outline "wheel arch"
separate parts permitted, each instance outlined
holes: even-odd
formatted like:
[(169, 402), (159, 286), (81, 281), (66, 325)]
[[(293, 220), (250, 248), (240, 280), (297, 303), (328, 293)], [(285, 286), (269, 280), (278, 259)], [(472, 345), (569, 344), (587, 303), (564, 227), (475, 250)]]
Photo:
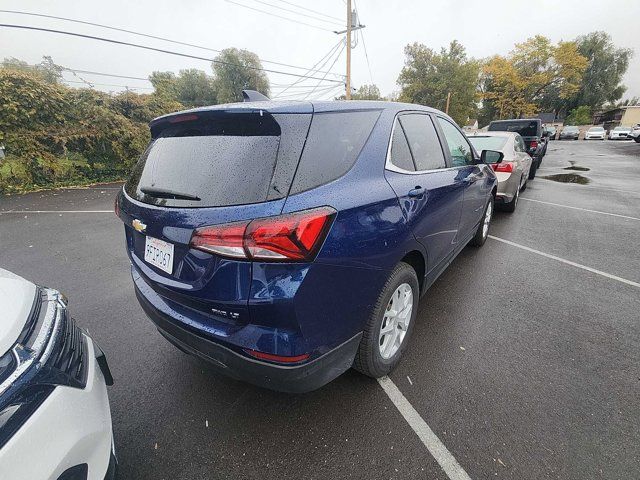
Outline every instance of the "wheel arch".
[(425, 284), (426, 268), (426, 259), (424, 255), (421, 251), (417, 250), (412, 250), (406, 254), (400, 261), (409, 264), (414, 270), (418, 278), (420, 293), (423, 293)]

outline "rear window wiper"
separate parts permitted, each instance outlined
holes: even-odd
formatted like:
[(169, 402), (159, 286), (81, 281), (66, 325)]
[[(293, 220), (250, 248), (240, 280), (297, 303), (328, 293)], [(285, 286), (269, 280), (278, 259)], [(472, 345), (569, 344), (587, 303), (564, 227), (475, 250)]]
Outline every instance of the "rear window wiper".
[(163, 198), (181, 200), (188, 200), (199, 201), (202, 199), (197, 196), (165, 189), (149, 187), (141, 187), (140, 190), (143, 193), (149, 196), (157, 198)]

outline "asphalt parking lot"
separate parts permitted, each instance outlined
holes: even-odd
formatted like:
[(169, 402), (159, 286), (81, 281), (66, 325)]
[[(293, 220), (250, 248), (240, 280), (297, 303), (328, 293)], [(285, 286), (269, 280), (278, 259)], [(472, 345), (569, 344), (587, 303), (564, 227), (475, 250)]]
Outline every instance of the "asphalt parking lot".
[[(0, 198), (0, 266), (38, 283), (58, 288), (70, 297), (73, 316), (104, 348), (117, 384), (109, 389), (121, 479), (305, 478), (428, 479), (464, 478), (563, 479), (640, 479), (640, 253), (640, 145), (633, 142), (553, 142), (535, 179), (523, 194), (515, 214), (497, 213), (490, 231), (492, 236), (481, 250), (466, 248), (422, 300), (411, 348), (390, 379), (469, 477), (447, 475), (417, 434), (378, 382), (351, 371), (320, 390), (303, 396), (270, 392), (220, 376), (195, 359), (184, 355), (160, 336), (138, 306), (131, 283), (122, 227), (111, 210), (118, 184)], [(539, 178), (560, 173), (579, 173), (589, 180), (587, 185), (561, 183)], [(564, 170), (571, 165), (590, 169), (586, 171)]]

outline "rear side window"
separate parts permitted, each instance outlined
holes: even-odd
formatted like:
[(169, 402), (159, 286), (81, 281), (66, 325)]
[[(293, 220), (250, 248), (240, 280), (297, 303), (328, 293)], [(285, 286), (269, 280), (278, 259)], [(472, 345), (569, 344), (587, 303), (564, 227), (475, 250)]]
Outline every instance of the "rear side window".
[(406, 134), (410, 149), (414, 159), (417, 171), (431, 170), (445, 168), (446, 166), (444, 155), (434, 126), (430, 116), (422, 114), (410, 114), (406, 115), (402, 115), (399, 119)]
[(353, 165), (366, 142), (380, 114), (379, 110), (358, 111), (314, 113), (309, 132), (291, 190), (292, 194), (302, 192), (330, 182), (339, 178), (346, 173)]
[(125, 187), (127, 194), (140, 201), (157, 205), (187, 207), (204, 207), (238, 205), (261, 202), (286, 196), (292, 180), (310, 120), (310, 115), (279, 114), (271, 115), (264, 111), (236, 113), (219, 112), (208, 112), (206, 117), (185, 116), (186, 120), (178, 122), (154, 133), (154, 138), (139, 161)]
[(402, 170), (411, 171), (415, 171), (415, 168), (407, 140), (403, 130), (399, 122), (396, 121), (393, 133), (392, 144), (391, 142), (390, 159), (391, 163)]

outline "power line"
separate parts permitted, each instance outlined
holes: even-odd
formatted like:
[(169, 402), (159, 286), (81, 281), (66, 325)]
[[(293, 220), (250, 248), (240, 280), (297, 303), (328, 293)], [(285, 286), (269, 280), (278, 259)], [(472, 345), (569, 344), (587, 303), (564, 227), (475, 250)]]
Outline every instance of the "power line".
[(281, 10), (292, 13), (296, 15), (302, 16), (323, 22), (341, 26), (342, 28), (342, 21), (338, 22), (334, 20), (329, 20), (320, 18), (316, 16), (298, 12), (297, 11), (275, 5), (261, 0), (252, 0), (255, 2)]
[(301, 25), (305, 25), (312, 28), (325, 31), (332, 32), (332, 30), (300, 21), (286, 17), (273, 13), (260, 9), (243, 4), (232, 0), (224, 0), (225, 2), (233, 4), (252, 10), (268, 15), (276, 17)]
[[(333, 68), (340, 57), (342, 53), (347, 46), (345, 41), (345, 43), (338, 53), (336, 57), (331, 65), (328, 70), (331, 71), (332, 67)], [(320, 83), (320, 81), (314, 88), (311, 92), (304, 97), (305, 99), (310, 95), (319, 87)], [(325, 76), (326, 78), (326, 73)]]
[[(0, 9), (0, 13), (7, 13), (53, 19), (92, 26), (126, 33), (147, 38), (163, 41), (171, 43), (190, 47), (213, 52), (220, 54), (221, 50), (215, 49), (200, 45), (189, 43), (167, 38), (143, 33), (98, 23), (58, 16), (21, 11)], [(308, 68), (275, 61), (261, 59), (261, 62), (276, 65), (302, 70), (306, 70)]]
[(149, 78), (129, 76), (116, 74), (109, 74), (105, 73), (86, 70), (75, 69), (64, 67), (61, 68), (66, 71), (79, 73), (93, 75), (104, 76), (118, 78), (128, 79), (141, 80), (145, 81), (150, 82)]
[(285, 0), (275, 0), (282, 3), (290, 5), (300, 9), (308, 11), (331, 19), (336, 20), (342, 25), (344, 19), (342, 19), (338, 17), (331, 16), (318, 11), (307, 8)]
[[(318, 66), (321, 64), (326, 64), (327, 59), (331, 57), (339, 47), (342, 43), (342, 39), (340, 39), (319, 61), (315, 63), (313, 67), (306, 72), (304, 72), (309, 74), (315, 72), (317, 68), (323, 68)], [(276, 98), (280, 95), (284, 94), (288, 89), (304, 81), (303, 79), (299, 79), (294, 82), (288, 87), (286, 88), (276, 96)]]
[[(40, 31), (78, 37), (116, 44), (134, 47), (157, 52), (194, 59), (206, 61), (218, 64), (246, 68), (254, 70), (300, 78), (304, 78), (320, 80), (320, 77), (315, 77), (275, 70), (236, 64), (219, 60), (157, 48), (123, 41), (94, 36), (59, 30), (49, 29), (38, 27), (10, 24), (0, 24), (0, 27)], [(337, 83), (343, 83), (339, 80), (327, 79), (327, 81)], [(322, 79), (323, 81), (326, 77), (326, 75)]]
[[(359, 33), (362, 39), (363, 46), (367, 65), (371, 83), (374, 84), (372, 73), (371, 69), (367, 50), (363, 31), (362, 28), (359, 32)], [(355, 0), (354, 1), (354, 7), (358, 18), (358, 22), (360, 22), (360, 15)]]
[[(136, 87), (125, 85), (116, 84), (100, 83), (94, 83), (89, 85), (92, 87), (95, 86), (107, 86), (125, 88), (133, 90), (134, 89), (138, 89), (153, 90), (153, 88), (151, 87)], [(66, 83), (87, 84), (87, 82), (72, 80), (62, 79)]]

